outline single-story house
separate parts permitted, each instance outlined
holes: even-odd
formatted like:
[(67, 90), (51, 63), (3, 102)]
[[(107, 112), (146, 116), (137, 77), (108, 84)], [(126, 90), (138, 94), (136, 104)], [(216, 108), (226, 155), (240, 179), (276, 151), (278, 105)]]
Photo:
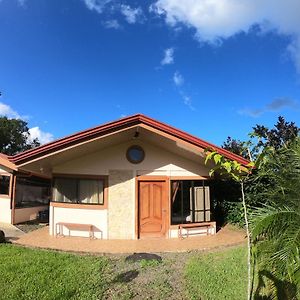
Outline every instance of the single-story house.
[(13, 156), (0, 155), (0, 222), (15, 224), (36, 218), (39, 212), (49, 208), (49, 229), (51, 236), (58, 233), (79, 236), (89, 236), (91, 230), (94, 237), (106, 239), (131, 239), (161, 237), (171, 238), (178, 237), (179, 231), (186, 233), (193, 229), (213, 235), (216, 231), (216, 225), (211, 215), (212, 180), (209, 176), (209, 171), (212, 165), (205, 165), (205, 149), (214, 149), (227, 158), (245, 165), (249, 162), (239, 156), (175, 128), (141, 114), (137, 114), (71, 135)]

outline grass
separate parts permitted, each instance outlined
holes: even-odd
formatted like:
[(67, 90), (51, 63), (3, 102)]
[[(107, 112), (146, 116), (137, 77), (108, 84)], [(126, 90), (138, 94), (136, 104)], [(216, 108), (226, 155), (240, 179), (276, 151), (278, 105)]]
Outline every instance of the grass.
[(10, 300), (37, 299), (43, 300), (62, 299), (101, 299), (106, 288), (107, 283), (103, 274), (107, 267), (107, 260), (102, 257), (98, 257), (82, 256), (55, 252), (53, 251), (31, 250), (7, 244), (2, 244), (0, 248), (0, 299)]
[(185, 270), (185, 274), (186, 286), (188, 293), (190, 299), (217, 300), (228, 299), (235, 300), (246, 299), (246, 280), (247, 276), (246, 263), (246, 247), (238, 247), (231, 249), (227, 249), (221, 252), (215, 252), (203, 255), (204, 254), (199, 254), (188, 261)]
[(0, 246), (0, 300), (32, 300), (99, 299), (116, 299), (120, 300), (135, 299), (168, 299), (172, 300), (181, 299), (212, 299), (216, 300), (229, 299), (245, 299), (246, 281), (246, 269), (245, 265), (246, 253), (245, 247), (241, 247), (208, 253), (168, 253), (162, 254), (162, 262), (154, 260), (128, 261), (122, 255), (106, 257), (71, 254), (60, 252), (23, 248), (15, 245), (4, 244)]

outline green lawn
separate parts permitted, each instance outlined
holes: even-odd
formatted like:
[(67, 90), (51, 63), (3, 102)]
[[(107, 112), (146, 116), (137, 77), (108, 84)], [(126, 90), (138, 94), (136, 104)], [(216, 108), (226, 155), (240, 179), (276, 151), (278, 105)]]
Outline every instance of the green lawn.
[(103, 273), (106, 270), (108, 262), (105, 258), (99, 257), (82, 256), (42, 250), (31, 250), (6, 244), (0, 246), (0, 299), (10, 300), (35, 299), (43, 300), (48, 299), (101, 299), (106, 287), (106, 282)]
[(234, 300), (246, 299), (246, 280), (247, 276), (246, 259), (246, 247), (238, 247), (236, 248), (211, 253), (203, 255), (204, 254), (199, 254), (189, 260), (186, 266), (185, 273), (186, 285), (190, 299), (217, 300), (227, 299)]
[(162, 254), (163, 261), (159, 263), (155, 261), (143, 261), (134, 262), (126, 260), (122, 255), (106, 257), (81, 255), (52, 251), (30, 249), (3, 243), (0, 247), (0, 300), (35, 300), (94, 299), (116, 299), (120, 300), (131, 299), (210, 299), (217, 300), (228, 299), (232, 300), (239, 299), (245, 299), (246, 281), (246, 269), (245, 265), (246, 253), (245, 248), (241, 247), (208, 253), (170, 253)]

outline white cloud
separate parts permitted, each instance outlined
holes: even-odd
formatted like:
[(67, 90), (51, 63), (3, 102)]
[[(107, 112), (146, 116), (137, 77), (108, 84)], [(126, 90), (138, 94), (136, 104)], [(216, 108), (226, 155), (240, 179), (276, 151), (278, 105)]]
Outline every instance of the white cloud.
[(112, 1), (113, 0), (83, 0), (85, 3), (88, 9), (93, 10), (94, 10), (99, 13), (102, 13), (106, 5)]
[(111, 29), (120, 29), (122, 27), (116, 19), (111, 19), (113, 20), (108, 20), (103, 23), (106, 28)]
[(7, 118), (14, 119), (21, 119), (21, 116), (14, 110), (8, 105), (1, 102), (0, 103), (0, 116), (6, 116)]
[(37, 138), (41, 144), (49, 143), (49, 142), (53, 141), (54, 137), (53, 134), (46, 132), (42, 131), (38, 126), (29, 129), (30, 136), (28, 138), (29, 141), (32, 141)]
[(168, 48), (164, 50), (164, 56), (162, 60), (161, 61), (161, 65), (166, 65), (175, 63), (174, 62), (174, 48)]
[(126, 21), (131, 24), (133, 24), (142, 20), (143, 16), (143, 12), (141, 8), (140, 7), (136, 8), (133, 8), (128, 5), (121, 5), (120, 8), (121, 13), (125, 16)]
[(184, 77), (177, 71), (176, 71), (173, 76), (173, 80), (176, 86), (180, 86), (183, 85), (184, 81)]
[(233, 36), (241, 32), (248, 32), (254, 25), (258, 25), (264, 33), (272, 31), (278, 34), (288, 36), (291, 40), (290, 44), (287, 49), (291, 56), (299, 72), (300, 72), (300, 0), (201, 0), (158, 0), (151, 7), (151, 11), (157, 14), (165, 17), (167, 23), (171, 26), (175, 27), (178, 25), (183, 24), (196, 30), (196, 37), (202, 42), (206, 42), (215, 44), (222, 42), (222, 40)]
[(195, 111), (195, 109), (193, 105), (192, 106), (192, 101), (191, 97), (186, 95), (182, 93), (181, 92), (182, 99), (183, 97), (183, 102), (190, 110)]

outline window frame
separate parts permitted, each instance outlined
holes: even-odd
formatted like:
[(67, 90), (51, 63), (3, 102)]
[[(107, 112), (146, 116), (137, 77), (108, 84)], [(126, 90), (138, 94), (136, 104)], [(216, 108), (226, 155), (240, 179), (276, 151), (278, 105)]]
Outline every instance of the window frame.
[[(57, 206), (62, 206), (66, 205), (67, 206), (73, 207), (90, 206), (96, 207), (107, 208), (108, 192), (108, 176), (106, 175), (101, 175), (71, 174), (59, 174), (55, 173), (57, 174), (53, 174), (52, 183), (52, 187), (51, 204), (54, 204), (53, 206), (56, 206), (55, 204), (59, 204)], [(103, 203), (83, 203), (76, 201), (78, 202), (70, 202), (56, 201), (54, 200), (55, 192), (55, 179), (57, 179), (58, 178), (66, 179), (89, 180), (87, 179), (94, 180), (98, 180), (103, 182)]]
[(9, 177), (9, 183), (8, 194), (1, 194), (0, 192), (0, 197), (3, 198), (11, 198), (12, 182), (12, 175), (8, 173), (0, 173), (0, 176), (5, 176)]

